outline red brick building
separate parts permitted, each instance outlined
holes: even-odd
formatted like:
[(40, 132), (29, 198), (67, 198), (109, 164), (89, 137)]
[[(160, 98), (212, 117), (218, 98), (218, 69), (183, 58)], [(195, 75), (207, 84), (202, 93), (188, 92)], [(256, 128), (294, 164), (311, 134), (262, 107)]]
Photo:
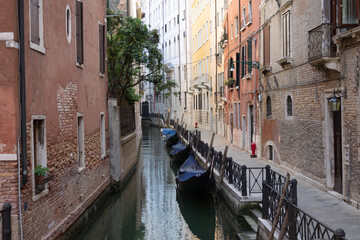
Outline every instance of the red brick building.
[[(88, 1), (78, 1), (62, 0), (58, 1), (28, 0), (22, 1), (4, 0), (0, 12), (0, 52), (1, 56), (0, 77), (0, 206), (6, 202), (12, 203), (12, 222), (13, 240), (20, 236), (20, 213), (22, 217), (22, 226), (24, 239), (53, 238), (64, 232), (104, 189), (110, 182), (106, 142), (106, 128), (107, 105), (106, 101), (107, 81), (105, 57), (106, 23), (105, 17), (106, 7), (106, 0)], [(34, 169), (38, 164), (48, 168), (52, 178), (47, 184), (38, 184), (35, 179)], [(18, 179), (18, 163), (20, 163), (20, 183)]]
[[(257, 101), (259, 72), (258, 70), (259, 48), (259, 10), (260, 1), (255, 0), (243, 0), (230, 2), (224, 26), (227, 34), (227, 42), (223, 45), (225, 53), (224, 72), (225, 80), (228, 80), (227, 89), (227, 100), (225, 110), (227, 129), (227, 138), (234, 144), (246, 150), (251, 150), (251, 143), (257, 143), (260, 141), (258, 127), (258, 105)], [(229, 79), (233, 79), (233, 83), (230, 82)]]

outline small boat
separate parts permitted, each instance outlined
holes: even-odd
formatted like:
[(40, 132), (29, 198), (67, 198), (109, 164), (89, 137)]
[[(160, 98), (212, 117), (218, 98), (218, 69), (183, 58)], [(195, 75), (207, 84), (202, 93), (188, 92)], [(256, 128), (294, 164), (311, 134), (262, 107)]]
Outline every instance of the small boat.
[(189, 146), (184, 144), (180, 139), (178, 142), (178, 143), (172, 146), (172, 151), (171, 149), (170, 155), (173, 164), (183, 164), (185, 160), (189, 157), (190, 153), (190, 148)]
[(166, 144), (166, 146), (170, 148), (171, 147), (177, 143), (178, 143), (179, 139), (180, 138), (176, 135), (178, 134), (167, 134), (165, 138)]
[(206, 169), (202, 168), (196, 161), (193, 155), (190, 155), (188, 158), (180, 168), (177, 173), (176, 180), (177, 186), (181, 192), (186, 193), (193, 194), (197, 194), (202, 193), (208, 190), (209, 184), (210, 168)]
[(169, 128), (161, 128), (161, 134), (164, 135), (173, 134), (171, 135), (175, 134), (175, 131), (173, 129)]

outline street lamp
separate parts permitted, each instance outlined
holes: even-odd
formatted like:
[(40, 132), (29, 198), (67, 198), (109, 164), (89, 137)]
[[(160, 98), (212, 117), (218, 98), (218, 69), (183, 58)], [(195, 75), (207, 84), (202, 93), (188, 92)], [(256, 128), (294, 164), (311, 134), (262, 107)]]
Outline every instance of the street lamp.
[[(329, 103), (329, 108), (332, 109), (330, 110), (334, 112), (339, 111), (341, 103), (341, 101), (337, 96), (336, 98), (336, 93), (334, 89), (334, 94), (332, 98), (330, 99), (328, 103)], [(339, 93), (338, 95), (340, 96)]]
[(233, 72), (235, 70), (234, 65), (234, 63), (232, 61), (231, 64), (230, 71)]

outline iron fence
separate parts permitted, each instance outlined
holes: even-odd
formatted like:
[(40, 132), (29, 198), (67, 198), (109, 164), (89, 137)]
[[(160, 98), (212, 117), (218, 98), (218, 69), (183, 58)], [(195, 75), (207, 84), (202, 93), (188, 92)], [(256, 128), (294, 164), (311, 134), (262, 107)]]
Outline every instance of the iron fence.
[(2, 210), (0, 210), (1, 216), (0, 214), (0, 219), (2, 226), (2, 239), (5, 240), (11, 240), (11, 232), (12, 234), (11, 225), (11, 209), (12, 207), (10, 203), (9, 202), (5, 202), (7, 203), (4, 203)]
[(332, 40), (332, 35), (333, 37), (337, 29), (335, 29), (329, 24), (324, 23), (320, 25), (309, 31), (309, 53), (308, 51), (309, 57), (309, 61), (313, 61), (321, 58), (330, 57), (336, 57), (336, 46)]
[(136, 127), (135, 122), (135, 107), (133, 106), (120, 106), (120, 117), (121, 137), (124, 137), (129, 135), (134, 132)]
[[(219, 171), (224, 167), (224, 176), (234, 187), (240, 191), (242, 196), (254, 194), (262, 194), (262, 218), (269, 220), (273, 224), (275, 220), (275, 216), (278, 208), (282, 192), (286, 182), (286, 177), (271, 169), (269, 165), (262, 167), (254, 167), (248, 168), (244, 165), (240, 165), (234, 161), (230, 156), (225, 159), (225, 166), (223, 166), (223, 156), (222, 152), (217, 152), (212, 146), (211, 148), (201, 140), (201, 133), (197, 131), (187, 131), (181, 135), (188, 140), (189, 144), (205, 159), (210, 150), (209, 160), (212, 164), (213, 168)], [(288, 184), (287, 188), (284, 189), (285, 193), (284, 203), (281, 207), (278, 222), (276, 225), (277, 229), (281, 230), (282, 226), (286, 223), (285, 230), (286, 228), (285, 236), (291, 240), (299, 239), (306, 240), (316, 239), (331, 240), (345, 240), (345, 232), (341, 229), (333, 230), (304, 211), (297, 206), (297, 183), (296, 179), (292, 179)], [(287, 213), (287, 223), (285, 220)]]

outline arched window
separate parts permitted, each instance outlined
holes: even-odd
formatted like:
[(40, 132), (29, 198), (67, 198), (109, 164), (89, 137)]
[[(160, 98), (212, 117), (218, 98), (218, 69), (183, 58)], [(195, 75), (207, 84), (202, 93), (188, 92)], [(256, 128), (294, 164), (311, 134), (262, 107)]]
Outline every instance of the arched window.
[(286, 110), (287, 116), (293, 116), (292, 109), (293, 109), (292, 106), (292, 100), (291, 96), (287, 96), (286, 103)]
[(272, 115), (271, 106), (271, 100), (270, 96), (267, 97), (266, 106), (266, 116), (268, 117)]

